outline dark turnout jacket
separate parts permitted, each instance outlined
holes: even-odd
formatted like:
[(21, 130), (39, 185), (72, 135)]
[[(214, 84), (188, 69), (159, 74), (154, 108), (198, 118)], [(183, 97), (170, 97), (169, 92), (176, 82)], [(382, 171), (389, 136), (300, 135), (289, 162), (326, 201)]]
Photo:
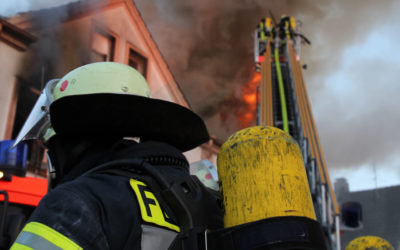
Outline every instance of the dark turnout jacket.
[[(112, 171), (119, 168), (118, 164), (111, 164), (111, 172), (102, 170), (91, 170), (78, 176), (66, 176), (65, 181), (52, 190), (44, 197), (12, 247), (11, 249), (21, 249), (26, 246), (36, 249), (162, 249), (167, 249), (180, 230), (174, 218), (166, 212), (165, 205), (151, 186), (141, 174), (125, 175)], [(136, 160), (136, 162), (144, 161), (150, 164), (163, 175), (185, 176), (189, 174), (188, 163), (180, 151), (166, 144), (155, 142), (150, 142), (138, 144), (131, 142), (125, 142), (114, 148), (112, 153), (104, 163), (120, 160)], [(85, 158), (76, 166), (83, 168), (91, 161), (86, 159), (98, 158), (88, 153)], [(129, 168), (136, 168), (134, 163)]]

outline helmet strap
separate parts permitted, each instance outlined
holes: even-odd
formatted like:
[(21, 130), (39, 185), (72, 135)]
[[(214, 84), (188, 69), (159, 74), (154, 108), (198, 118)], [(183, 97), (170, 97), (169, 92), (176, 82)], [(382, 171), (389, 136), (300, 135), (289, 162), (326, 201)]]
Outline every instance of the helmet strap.
[(52, 160), (48, 152), (46, 152), (47, 161), (48, 167), (48, 191), (49, 191), (54, 188), (55, 184), (56, 176), (56, 170), (53, 164), (52, 165)]

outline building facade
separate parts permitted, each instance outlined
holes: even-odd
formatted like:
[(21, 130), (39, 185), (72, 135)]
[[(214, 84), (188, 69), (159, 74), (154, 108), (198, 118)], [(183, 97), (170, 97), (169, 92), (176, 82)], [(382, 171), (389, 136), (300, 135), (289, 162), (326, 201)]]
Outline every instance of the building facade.
[(20, 65), (30, 44), (37, 39), (29, 33), (6, 21), (7, 20), (0, 19), (0, 65), (1, 63), (0, 72), (0, 119), (0, 134), (1, 138), (11, 138), (12, 129), (15, 113), (16, 106), (14, 101), (17, 97), (18, 85), (18, 76), (20, 68)]
[[(1, 59), (7, 67), (1, 67), (0, 84), (1, 91), (0, 98), (0, 139), (10, 139), (15, 138), (46, 82), (52, 79), (61, 77), (71, 70), (84, 64), (101, 61), (112, 61), (126, 64), (136, 69), (147, 79), (153, 98), (161, 99), (177, 103), (185, 107), (190, 108), (175, 79), (141, 17), (132, 0), (111, 0), (107, 1), (89, 0), (84, 0), (58, 7), (19, 14), (4, 21), (11, 27), (18, 31), (19, 37), (25, 43), (17, 49), (13, 46), (0, 44)], [(190, 163), (207, 159), (216, 165), (216, 155), (220, 146), (212, 138), (208, 143), (185, 153)]]

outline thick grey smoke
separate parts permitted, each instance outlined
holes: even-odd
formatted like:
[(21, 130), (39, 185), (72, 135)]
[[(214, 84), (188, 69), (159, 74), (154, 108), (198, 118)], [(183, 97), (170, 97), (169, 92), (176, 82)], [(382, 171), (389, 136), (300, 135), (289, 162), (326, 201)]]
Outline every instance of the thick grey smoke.
[[(240, 128), (237, 117), (247, 106), (241, 99), (243, 84), (249, 81), (252, 75), (253, 59), (253, 30), (261, 18), (269, 15), (270, 10), (277, 20), (283, 14), (292, 15), (303, 22), (303, 32), (312, 42), (312, 46), (303, 46), (302, 62), (308, 64), (305, 77), (327, 161), (330, 167), (350, 167), (374, 164), (378, 167), (391, 161), (399, 154), (397, 125), (400, 121), (399, 110), (400, 104), (397, 100), (397, 95), (400, 91), (396, 73), (399, 69), (399, 60), (392, 61), (396, 56), (400, 58), (396, 43), (381, 46), (393, 46), (393, 53), (383, 56), (378, 53), (382, 48), (369, 48), (362, 52), (367, 56), (357, 60), (352, 58), (361, 58), (352, 52), (351, 48), (361, 46), (373, 32), (381, 30), (393, 30), (391, 40), (400, 41), (400, 20), (398, 16), (400, 6), (396, 1), (356, 0), (319, 1), (305, 0), (225, 0), (215, 1), (177, 0), (173, 1), (153, 0), (134, 0), (152, 34), (192, 107), (205, 119), (211, 133), (223, 139)], [(30, 1), (0, 1), (0, 15), (7, 16), (16, 12), (50, 7), (75, 0), (53, 1), (42, 0)]]
[[(380, 58), (361, 61), (351, 61), (352, 54), (346, 55), (348, 48), (362, 43), (371, 32), (385, 26), (392, 26), (395, 33), (398, 28), (399, 20), (392, 19), (396, 16), (396, 1), (355, 0), (323, 1), (302, 0), (298, 1), (259, 1), (255, 0), (189, 1), (136, 0), (135, 2), (192, 107), (204, 117), (210, 130), (222, 139), (239, 129), (235, 111), (243, 107), (240, 97), (241, 86), (251, 77), (252, 67), (252, 33), (259, 20), (271, 11), (277, 19), (283, 14), (292, 15), (303, 22), (303, 32), (312, 42), (312, 46), (303, 47), (302, 62), (308, 64), (308, 69), (305, 73), (305, 77), (327, 161), (330, 167), (348, 167), (388, 161), (399, 151), (397, 125), (400, 121), (399, 106), (396, 96), (400, 89), (395, 72), (399, 70), (397, 65)], [(333, 81), (327, 81), (339, 71), (346, 73), (342, 81), (348, 82), (348, 89), (344, 88), (337, 93), (332, 93)], [(342, 67), (345, 61), (349, 62), (346, 68)]]
[(205, 120), (212, 133), (224, 139), (239, 128), (237, 116), (247, 107), (241, 97), (241, 87), (251, 79), (253, 70), (253, 32), (260, 19), (268, 14), (269, 10), (275, 13), (280, 13), (275, 17), (279, 18), (281, 13), (293, 14), (292, 9), (310, 9), (319, 14), (320, 10), (307, 2), (303, 5), (293, 4), (293, 7), (283, 1), (274, 1), (268, 4), (263, 1), (232, 1), (228, 0), (218, 1), (207, 0), (203, 1), (148, 1), (140, 0), (135, 2), (141, 11), (143, 17), (146, 22), (190, 103), (194, 110), (198, 112)]
[[(394, 61), (389, 58), (366, 57), (361, 60), (348, 62), (345, 67), (338, 66), (346, 75), (352, 84), (345, 93), (333, 93), (328, 91), (336, 88), (326, 87), (316, 92), (320, 95), (315, 98), (315, 103), (319, 103), (317, 110), (319, 125), (324, 140), (323, 144), (330, 163), (335, 166), (351, 167), (366, 164), (381, 166), (386, 164), (395, 157), (400, 156), (400, 149), (399, 145), (400, 137), (398, 130), (400, 119), (400, 104), (398, 96), (400, 92), (400, 87), (398, 76), (400, 69), (400, 60)], [(333, 80), (328, 84), (336, 84)]]
[[(76, 9), (71, 3), (79, 1), (77, 0), (64, 0), (57, 2), (46, 0), (34, 0), (27, 2), (27, 6), (20, 0), (15, 2), (20, 4), (22, 9), (18, 12), (17, 19), (19, 15), (29, 15), (32, 25), (29, 29), (38, 39), (30, 48), (27, 52), (20, 68), (19, 77), (28, 85), (37, 89), (42, 89), (45, 83), (50, 80), (61, 76), (70, 70), (81, 65), (87, 58), (84, 57), (87, 47), (84, 41), (88, 40), (86, 36), (78, 36), (75, 34), (89, 34), (87, 28), (80, 26), (56, 25), (63, 23)], [(90, 3), (94, 3), (98, 0), (89, 0), (85, 2), (81, 1), (81, 9)], [(30, 11), (30, 13), (21, 12), (21, 10)], [(14, 17), (10, 17), (11, 22)]]
[[(398, 167), (391, 163), (400, 153), (399, 143), (400, 135), (397, 128), (400, 121), (399, 109), (400, 103), (397, 97), (400, 92), (400, 87), (397, 74), (400, 68), (400, 55), (397, 48), (397, 42), (400, 38), (400, 34), (395, 31), (400, 29), (400, 20), (398, 16), (400, 5), (394, 1), (334, 1), (329, 8), (328, 14), (319, 26), (318, 21), (312, 25), (305, 24), (308, 18), (304, 18), (304, 30), (314, 41), (313, 47), (307, 48), (304, 58), (311, 68), (305, 75), (314, 109), (315, 115), (327, 161), (330, 167), (336, 167), (345, 168), (369, 165)], [(364, 45), (375, 43), (375, 47)]]

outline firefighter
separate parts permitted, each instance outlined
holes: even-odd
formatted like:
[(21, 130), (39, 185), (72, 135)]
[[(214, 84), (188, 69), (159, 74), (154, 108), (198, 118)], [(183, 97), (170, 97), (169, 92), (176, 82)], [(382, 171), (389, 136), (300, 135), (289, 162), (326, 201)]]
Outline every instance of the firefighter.
[(190, 110), (174, 103), (151, 98), (149, 88), (143, 76), (131, 67), (121, 64), (109, 62), (103, 62), (85, 65), (70, 72), (61, 79), (51, 80), (46, 86), (15, 142), (31, 139), (41, 140), (48, 150), (47, 154), (49, 165), (49, 192), (42, 200), (10, 249), (167, 249), (172, 245), (179, 245), (179, 236), (195, 228), (199, 232), (203, 232), (207, 228), (217, 228), (221, 226), (222, 220), (217, 202), (218, 196), (206, 188), (194, 177), (189, 175), (189, 164), (182, 152), (189, 150), (205, 142), (209, 139), (207, 130), (202, 119)]
[(376, 236), (362, 236), (353, 240), (346, 246), (345, 250), (394, 250), (393, 246), (387, 241), (384, 239), (380, 237)]

